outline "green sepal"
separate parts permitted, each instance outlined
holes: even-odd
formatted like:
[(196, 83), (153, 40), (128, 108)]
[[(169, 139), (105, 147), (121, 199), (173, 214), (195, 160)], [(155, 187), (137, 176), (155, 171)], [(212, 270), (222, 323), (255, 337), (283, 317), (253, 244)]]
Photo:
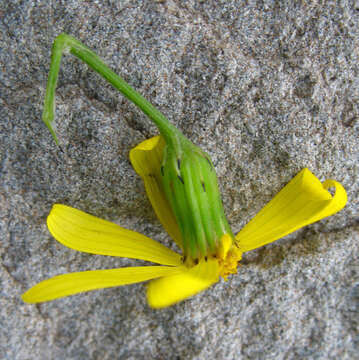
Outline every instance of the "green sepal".
[(184, 254), (193, 260), (197, 260), (207, 256), (216, 254), (222, 235), (229, 234), (233, 239), (233, 236), (225, 216), (218, 185), (217, 176), (212, 163), (208, 155), (199, 148), (193, 144), (181, 134), (178, 137), (177, 146), (175, 147), (170, 144), (166, 145), (162, 169), (162, 179), (167, 199), (168, 199), (182, 233)]

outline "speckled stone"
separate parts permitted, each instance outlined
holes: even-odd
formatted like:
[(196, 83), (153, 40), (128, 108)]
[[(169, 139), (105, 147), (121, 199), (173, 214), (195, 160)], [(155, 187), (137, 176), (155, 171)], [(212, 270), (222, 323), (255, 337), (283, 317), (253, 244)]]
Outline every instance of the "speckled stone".
[[(358, 275), (359, 103), (359, 7), (356, 1), (271, 1), (77, 1), (12, 1), (0, 1), (0, 227), (1, 231), (0, 256), (0, 358), (15, 360), (40, 359), (137, 359), (354, 359), (358, 353), (358, 321), (359, 279)], [(321, 179), (334, 178), (346, 187), (349, 199), (347, 207), (336, 215), (299, 231), (275, 243), (246, 254), (237, 275), (219, 283), (200, 295), (167, 309), (156, 311), (147, 307), (143, 284), (92, 292), (36, 306), (22, 303), (19, 295), (37, 282), (60, 273), (140, 264), (139, 261), (84, 254), (67, 249), (52, 238), (46, 228), (46, 217), (53, 203), (65, 203), (170, 244), (170, 240), (153, 213), (141, 182), (131, 167), (128, 158), (130, 148), (156, 133), (156, 129), (144, 115), (84, 64), (70, 56), (64, 56), (58, 85), (56, 114), (62, 153), (55, 145), (41, 119), (41, 115), (52, 42), (62, 31), (78, 38), (102, 56), (110, 66), (155, 105), (194, 142), (210, 153), (218, 173), (225, 209), (234, 231), (239, 231), (302, 167), (307, 167)]]

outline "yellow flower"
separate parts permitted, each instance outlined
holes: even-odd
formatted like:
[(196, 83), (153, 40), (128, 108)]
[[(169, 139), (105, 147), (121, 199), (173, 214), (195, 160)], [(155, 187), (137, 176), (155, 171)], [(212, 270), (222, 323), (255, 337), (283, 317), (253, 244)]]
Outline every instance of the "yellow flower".
[[(55, 205), (48, 216), (47, 223), (50, 232), (60, 242), (67, 247), (84, 252), (146, 260), (160, 265), (89, 271), (60, 275), (38, 283), (21, 296), (24, 301), (30, 303), (43, 302), (86, 291), (135, 283), (151, 280), (147, 288), (147, 297), (149, 305), (154, 308), (160, 308), (172, 305), (197, 293), (204, 290), (218, 281), (220, 277), (226, 278), (229, 274), (235, 273), (243, 252), (249, 251), (274, 241), (298, 229), (335, 213), (343, 208), (348, 200), (343, 186), (334, 180), (327, 180), (323, 184), (307, 169), (303, 169), (238, 233), (233, 244), (231, 235), (223, 234), (216, 254), (201, 258), (197, 264), (192, 262), (161, 244), (145, 236), (65, 205)], [(182, 250), (181, 233), (161, 184), (161, 165), (165, 143), (160, 135), (143, 142), (131, 151), (130, 160), (135, 170), (143, 179), (148, 196), (159, 219), (169, 234)], [(334, 197), (326, 190), (333, 187), (335, 191)]]

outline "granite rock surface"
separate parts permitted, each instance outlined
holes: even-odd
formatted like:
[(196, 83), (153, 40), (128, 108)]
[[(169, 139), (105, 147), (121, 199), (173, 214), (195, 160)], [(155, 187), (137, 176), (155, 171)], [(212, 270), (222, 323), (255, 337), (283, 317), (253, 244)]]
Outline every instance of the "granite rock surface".
[[(14, 360), (45, 359), (354, 359), (358, 351), (358, 322), (359, 280), (358, 274), (359, 72), (359, 3), (355, 1), (265, 1), (58, 1), (0, 1), (0, 276), (0, 358)], [(130, 166), (128, 155), (131, 148), (158, 132), (145, 116), (88, 67), (72, 56), (64, 56), (58, 84), (56, 112), (61, 152), (40, 120), (53, 39), (63, 31), (75, 36), (97, 52), (110, 66), (163, 112), (187, 136), (211, 155), (219, 176), (225, 209), (234, 232), (238, 231), (302, 168), (307, 167), (320, 179), (332, 178), (341, 182), (347, 190), (349, 201), (344, 211), (269, 245), (245, 255), (237, 275), (219, 283), (200, 295), (167, 309), (155, 312), (146, 305), (144, 284), (92, 292), (35, 306), (24, 304), (19, 296), (27, 289), (43, 279), (65, 272), (139, 265), (138, 261), (85, 254), (68, 249), (55, 241), (46, 229), (46, 218), (53, 203), (64, 203), (117, 223), (168, 244), (170, 240), (153, 213), (141, 181)]]

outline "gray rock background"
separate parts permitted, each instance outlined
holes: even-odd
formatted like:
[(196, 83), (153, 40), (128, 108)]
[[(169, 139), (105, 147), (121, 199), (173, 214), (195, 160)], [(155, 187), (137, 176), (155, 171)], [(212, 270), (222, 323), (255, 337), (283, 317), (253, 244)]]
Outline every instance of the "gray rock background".
[[(62, 2), (1, 0), (0, 5), (0, 64), (1, 68), (0, 173), (1, 284), (0, 295), (0, 359), (354, 359), (358, 354), (358, 302), (359, 298), (358, 239), (359, 3), (355, 1), (295, 1), (70, 1)], [(52, 42), (61, 31), (72, 34), (99, 53), (109, 65), (162, 111), (192, 140), (210, 153), (218, 171), (226, 212), (235, 233), (303, 167), (307, 167), (321, 179), (332, 178), (341, 182), (348, 191), (348, 206), (338, 214), (246, 255), (236, 276), (183, 303), (161, 311), (153, 311), (146, 304), (143, 284), (92, 292), (36, 306), (23, 304), (19, 296), (29, 287), (46, 278), (65, 272), (141, 264), (137, 261), (78, 253), (62, 246), (52, 238), (46, 228), (46, 217), (54, 203), (65, 203), (170, 244), (168, 237), (154, 215), (141, 182), (131, 167), (128, 159), (129, 149), (157, 132), (145, 116), (96, 74), (72, 56), (64, 57), (58, 85), (56, 109), (60, 140), (64, 153), (60, 152), (41, 120), (41, 115)]]

